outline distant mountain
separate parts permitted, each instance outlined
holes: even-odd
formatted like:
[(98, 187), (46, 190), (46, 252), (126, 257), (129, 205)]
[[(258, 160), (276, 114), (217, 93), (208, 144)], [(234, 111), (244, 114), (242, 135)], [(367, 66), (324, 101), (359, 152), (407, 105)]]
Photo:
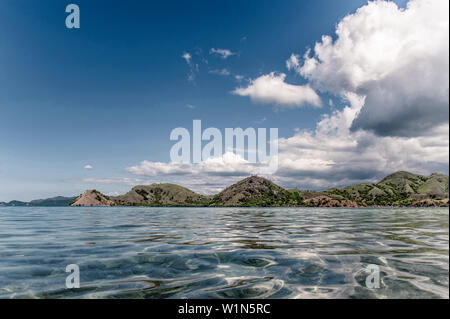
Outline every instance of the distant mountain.
[(74, 201), (76, 197), (67, 197), (57, 196), (59, 197), (55, 197), (46, 199), (31, 200), (33, 201), (27, 202), (19, 201), (15, 200), (8, 202), (0, 202), (0, 206), (67, 206)]
[(50, 198), (47, 199), (43, 199), (33, 200), (29, 202), (29, 206), (67, 206), (73, 202), (76, 198), (77, 197), (68, 197), (59, 196)]
[(15, 200), (5, 203), (4, 202), (4, 206), (30, 206), (29, 203)]

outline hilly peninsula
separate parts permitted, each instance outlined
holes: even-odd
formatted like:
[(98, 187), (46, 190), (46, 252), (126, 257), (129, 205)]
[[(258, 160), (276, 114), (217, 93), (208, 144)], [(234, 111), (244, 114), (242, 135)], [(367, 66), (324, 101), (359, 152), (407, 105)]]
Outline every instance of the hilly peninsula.
[(449, 176), (435, 173), (427, 176), (400, 171), (386, 177), (376, 184), (365, 183), (341, 188), (333, 188), (322, 191), (309, 191), (298, 189), (286, 189), (264, 178), (256, 176), (250, 176), (226, 188), (218, 194), (207, 196), (199, 194), (187, 188), (174, 184), (156, 184), (135, 186), (128, 193), (115, 197), (109, 197), (95, 190), (89, 190), (77, 197), (69, 206), (156, 206), (179, 207), (360, 207), (377, 206), (448, 207), (449, 189)]
[(32, 200), (33, 201), (27, 202), (15, 200), (8, 202), (0, 202), (0, 207), (3, 206), (17, 206), (22, 207), (22, 206), (45, 207), (50, 207), (67, 206), (74, 202), (74, 200), (78, 197), (68, 197), (59, 196), (55, 197), (52, 197), (52, 198)]

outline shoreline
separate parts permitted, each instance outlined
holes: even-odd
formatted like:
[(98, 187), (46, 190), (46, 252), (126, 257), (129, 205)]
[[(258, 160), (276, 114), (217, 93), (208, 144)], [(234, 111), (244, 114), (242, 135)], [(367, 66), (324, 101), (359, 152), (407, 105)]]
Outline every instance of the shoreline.
[(0, 210), (2, 208), (248, 208), (287, 208), (291, 209), (302, 208), (313, 208), (336, 209), (366, 209), (364, 208), (373, 209), (381, 208), (384, 209), (389, 208), (393, 209), (418, 208), (449, 208), (449, 206), (383, 206), (360, 206), (356, 207), (352, 206), (344, 207), (320, 206), (174, 206), (170, 206), (136, 205), (125, 205), (103, 206), (70, 206), (72, 205), (64, 206), (34, 206), (28, 205), (26, 206), (0, 206)]

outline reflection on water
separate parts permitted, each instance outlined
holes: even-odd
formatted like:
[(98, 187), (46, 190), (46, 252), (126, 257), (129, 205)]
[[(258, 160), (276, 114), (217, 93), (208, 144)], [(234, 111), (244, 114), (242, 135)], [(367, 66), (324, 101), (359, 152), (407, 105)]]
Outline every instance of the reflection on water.
[[(227, 208), (36, 208), (0, 207), (0, 298), (448, 298), (449, 257), (448, 208), (411, 209)], [(67, 264), (79, 264), (81, 277), (81, 289), (65, 289), (66, 269)], [(364, 268), (371, 263), (380, 267), (381, 285), (380, 289), (368, 289), (365, 284), (367, 275)]]

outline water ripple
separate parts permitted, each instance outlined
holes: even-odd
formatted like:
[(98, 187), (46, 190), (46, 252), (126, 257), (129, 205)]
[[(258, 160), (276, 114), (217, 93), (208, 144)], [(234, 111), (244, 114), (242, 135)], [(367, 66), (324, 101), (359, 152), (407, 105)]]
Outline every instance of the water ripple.
[[(448, 208), (388, 209), (254, 208), (51, 208), (5, 207), (0, 209), (0, 298), (448, 298), (449, 213)], [(78, 264), (80, 268), (81, 289), (65, 289), (66, 269), (67, 264)], [(365, 283), (367, 276), (364, 268), (370, 264), (378, 265), (380, 272), (380, 289), (367, 289)]]

